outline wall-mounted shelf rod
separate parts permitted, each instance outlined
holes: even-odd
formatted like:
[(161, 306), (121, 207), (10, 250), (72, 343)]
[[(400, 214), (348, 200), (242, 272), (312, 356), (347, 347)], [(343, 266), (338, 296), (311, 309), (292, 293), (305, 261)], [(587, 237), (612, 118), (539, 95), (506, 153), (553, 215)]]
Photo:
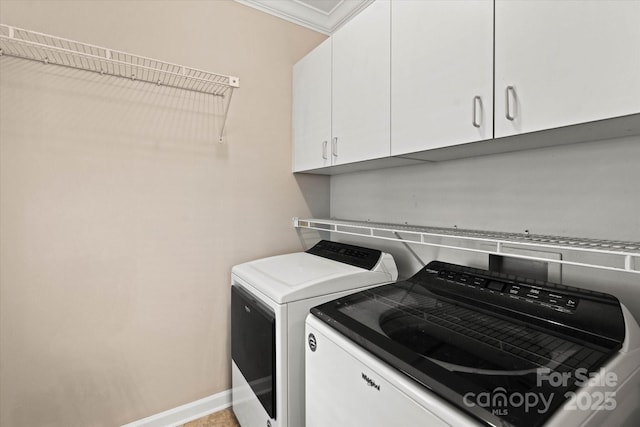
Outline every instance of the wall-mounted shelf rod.
[(0, 23), (0, 56), (9, 56), (77, 69), (144, 82), (217, 96), (225, 98), (224, 116), (219, 135), (219, 140), (221, 143), (233, 91), (239, 87), (239, 78), (196, 69), (111, 49), (6, 25)]
[[(306, 219), (294, 218), (294, 228), (306, 229), (364, 237), (450, 249), (489, 254), (589, 268), (640, 274), (640, 242), (618, 241), (529, 234), (470, 230), (451, 228), (416, 226), (329, 219)], [(519, 249), (535, 249), (562, 253), (562, 259), (531, 256), (508, 252)], [(571, 255), (580, 257), (580, 261), (565, 259)]]

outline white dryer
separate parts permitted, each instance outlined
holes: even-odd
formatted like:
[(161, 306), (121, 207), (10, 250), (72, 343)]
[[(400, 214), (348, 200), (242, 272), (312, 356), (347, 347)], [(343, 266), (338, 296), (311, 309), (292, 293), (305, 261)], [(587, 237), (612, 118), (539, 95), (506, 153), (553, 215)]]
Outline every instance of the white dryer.
[(362, 290), (397, 280), (397, 268), (392, 256), (377, 250), (323, 240), (307, 251), (266, 258), (234, 266), (232, 270), (231, 322), (232, 350), (232, 395), (233, 411), (242, 427), (304, 427), (305, 388), (304, 383), (304, 321), (311, 307)]

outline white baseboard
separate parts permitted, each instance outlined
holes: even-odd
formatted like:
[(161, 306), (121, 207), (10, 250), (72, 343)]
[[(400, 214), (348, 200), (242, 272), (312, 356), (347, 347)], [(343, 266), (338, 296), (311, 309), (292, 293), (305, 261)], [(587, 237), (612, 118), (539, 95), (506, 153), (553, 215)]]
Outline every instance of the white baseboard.
[(174, 427), (179, 426), (188, 422), (227, 408), (231, 405), (231, 390), (226, 390), (216, 394), (151, 416), (122, 426), (120, 427)]

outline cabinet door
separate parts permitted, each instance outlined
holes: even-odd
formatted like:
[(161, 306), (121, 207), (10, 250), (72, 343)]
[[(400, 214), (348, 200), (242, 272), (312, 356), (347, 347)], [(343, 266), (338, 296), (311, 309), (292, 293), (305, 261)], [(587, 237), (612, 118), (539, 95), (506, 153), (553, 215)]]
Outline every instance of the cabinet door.
[(495, 0), (495, 136), (499, 137), (586, 122), (640, 112), (640, 1), (538, 0)]
[(389, 156), (390, 152), (390, 2), (386, 0), (377, 0), (360, 13), (332, 36), (333, 43), (332, 134), (337, 140), (333, 154), (335, 165)]
[(391, 154), (396, 155), (493, 138), (493, 0), (443, 1), (429, 1), (392, 1), (391, 52), (392, 81), (391, 88)]
[(331, 165), (330, 145), (331, 141), (331, 40), (328, 39), (293, 66), (293, 122), (294, 144), (294, 172), (319, 168)]

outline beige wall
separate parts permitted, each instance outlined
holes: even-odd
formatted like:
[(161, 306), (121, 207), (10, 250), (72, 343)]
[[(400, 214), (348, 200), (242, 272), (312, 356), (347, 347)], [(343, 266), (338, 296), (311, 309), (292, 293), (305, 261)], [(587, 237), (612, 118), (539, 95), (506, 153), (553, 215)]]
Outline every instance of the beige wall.
[(0, 1), (0, 22), (240, 77), (242, 86), (233, 96), (224, 145), (217, 142), (221, 105), (208, 96), (5, 57), (0, 60), (0, 426), (116, 426), (229, 389), (229, 273), (232, 265), (255, 258), (302, 249), (291, 223), (292, 216), (327, 216), (329, 205), (328, 178), (291, 175), (291, 66), (326, 37), (230, 1)]

